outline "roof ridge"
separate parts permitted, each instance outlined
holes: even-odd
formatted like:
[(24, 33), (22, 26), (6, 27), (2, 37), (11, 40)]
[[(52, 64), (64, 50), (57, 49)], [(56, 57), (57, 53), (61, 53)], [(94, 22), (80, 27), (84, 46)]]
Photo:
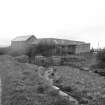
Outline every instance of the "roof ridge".
[(42, 39), (40, 40), (46, 39), (59, 40), (63, 41), (61, 40), (65, 41), (69, 41), (70, 43), (70, 41), (75, 42), (86, 43), (83, 41), (71, 40), (67, 39), (55, 38), (38, 38), (39, 40)]
[(27, 40), (31, 37), (34, 36), (36, 38), (34, 35), (26, 35), (22, 36), (18, 36), (16, 37), (11, 41), (23, 41)]

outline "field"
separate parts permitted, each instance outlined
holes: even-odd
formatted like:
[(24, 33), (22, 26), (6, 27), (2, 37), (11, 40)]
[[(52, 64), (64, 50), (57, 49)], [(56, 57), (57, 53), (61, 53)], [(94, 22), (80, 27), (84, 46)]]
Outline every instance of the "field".
[(51, 87), (45, 79), (39, 76), (38, 71), (38, 66), (31, 64), (24, 63), (20, 63), (14, 60), (15, 59), (11, 57), (6, 55), (2, 55), (4, 56), (0, 56), (0, 75), (2, 82), (2, 98), (1, 96), (2, 101), (2, 105), (73, 105), (66, 99), (57, 94), (57, 92), (51, 88)]
[[(80, 103), (85, 101), (89, 101), (86, 103), (89, 105), (95, 105), (94, 101), (95, 102), (97, 103), (97, 105), (103, 105), (105, 104), (105, 81), (104, 77), (102, 77), (97, 74), (90, 72), (86, 71), (82, 71), (76, 68), (69, 67), (65, 66), (59, 66), (53, 67), (56, 69), (55, 84), (55, 85), (61, 88), (62, 90), (75, 97), (80, 101)], [(98, 104), (99, 101), (100, 100), (101, 100), (101, 104)]]
[[(49, 83), (46, 79), (39, 76), (39, 72), (38, 70), (39, 66), (32, 64), (24, 63), (20, 63), (15, 60), (16, 58), (11, 57), (7, 55), (1, 55), (0, 58), (0, 74), (2, 81), (2, 104), (5, 105), (74, 105), (67, 99), (58, 95), (56, 91), (52, 89)], [(55, 70), (53, 80), (54, 78), (54, 85), (58, 86), (61, 90), (78, 100), (79, 104), (80, 105), (105, 105), (105, 78), (95, 73), (92, 73), (90, 68), (89, 70), (90, 71), (85, 71), (84, 69), (80, 69), (77, 65), (77, 67), (73, 66), (75, 64), (80, 63), (78, 64), (82, 64), (82, 68), (87, 67), (89, 68), (94, 64), (96, 63), (96, 59), (94, 55), (85, 54), (85, 55), (70, 56), (66, 58), (67, 62), (68, 62), (72, 64), (73, 63), (73, 65), (65, 65), (61, 66), (62, 65), (56, 66), (52, 66)], [(83, 65), (81, 62), (83, 61)], [(47, 70), (47, 68), (44, 69)]]

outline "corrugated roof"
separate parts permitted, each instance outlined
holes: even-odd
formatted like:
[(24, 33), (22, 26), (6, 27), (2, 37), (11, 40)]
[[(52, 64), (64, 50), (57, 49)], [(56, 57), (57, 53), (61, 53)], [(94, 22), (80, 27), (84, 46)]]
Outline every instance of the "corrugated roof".
[(29, 39), (30, 37), (34, 36), (36, 38), (34, 35), (29, 35), (25, 36), (18, 36), (11, 41), (25, 41)]
[(74, 45), (87, 44), (85, 42), (77, 41), (69, 40), (63, 39), (49, 38), (39, 38), (41, 39), (36, 39), (38, 40), (34, 43), (32, 44), (45, 43), (51, 44), (54, 43), (52, 44), (65, 45)]

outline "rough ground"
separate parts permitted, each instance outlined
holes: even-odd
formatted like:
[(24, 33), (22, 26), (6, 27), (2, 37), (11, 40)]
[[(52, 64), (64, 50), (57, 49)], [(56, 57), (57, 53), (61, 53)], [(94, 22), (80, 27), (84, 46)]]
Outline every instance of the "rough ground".
[(54, 68), (56, 68), (55, 85), (61, 88), (62, 90), (78, 99), (81, 102), (79, 103), (84, 103), (88, 105), (104, 105), (105, 103), (105, 81), (104, 77), (102, 77), (96, 74), (86, 71), (82, 71), (76, 68), (69, 67), (65, 66), (57, 66)]
[[(38, 67), (38, 66), (30, 64), (24, 63), (19, 63), (14, 60), (14, 58), (4, 55), (6, 56), (0, 56), (0, 75), (2, 79), (2, 104), (5, 105), (75, 105), (73, 104), (72, 104), (66, 99), (62, 97), (57, 94), (57, 91), (53, 90), (48, 82), (48, 81), (45, 80), (45, 78), (39, 76)], [(91, 73), (87, 71), (82, 71), (76, 68), (74, 68), (67, 66), (56, 66), (54, 67), (56, 70), (56, 74), (54, 78), (54, 82), (56, 86), (60, 87), (60, 89), (66, 93), (74, 97), (79, 101), (80, 105), (105, 105), (105, 81), (104, 77), (102, 77), (93, 73)]]
[(39, 76), (38, 71), (38, 66), (37, 66), (30, 64), (24, 63), (26, 64), (16, 62), (12, 57), (8, 56), (4, 55), (6, 56), (0, 56), (0, 75), (2, 79), (2, 105), (73, 105), (66, 99), (57, 94), (57, 92), (51, 88), (51, 87), (45, 79)]

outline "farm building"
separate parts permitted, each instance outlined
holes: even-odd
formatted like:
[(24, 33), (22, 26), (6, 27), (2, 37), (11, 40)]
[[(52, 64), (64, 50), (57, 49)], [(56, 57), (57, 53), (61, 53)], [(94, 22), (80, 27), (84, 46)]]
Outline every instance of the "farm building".
[(67, 52), (69, 54), (76, 54), (90, 52), (90, 43), (81, 42), (81, 41), (66, 40), (62, 39), (50, 38), (42, 38), (38, 39), (35, 43), (34, 41), (32, 44), (36, 44), (40, 43), (44, 45), (45, 44), (52, 45), (53, 43), (56, 47), (56, 48), (60, 47), (62, 50), (63, 51)]
[(15, 38), (11, 41), (11, 48), (16, 51), (22, 51), (20, 52), (24, 51), (23, 52), (27, 50), (27, 48), (31, 46), (31, 43), (35, 42), (37, 39), (34, 35), (29, 35), (27, 36), (19, 36)]
[(34, 35), (31, 35), (27, 36), (21, 36), (17, 37), (11, 41), (11, 48), (15, 50), (25, 51), (27, 48), (27, 47), (35, 45), (35, 46), (39, 44), (39, 43), (42, 44), (46, 44), (50, 45), (54, 44), (55, 46), (55, 53), (58, 47), (59, 47), (63, 50), (60, 52), (64, 51), (69, 54), (76, 54), (81, 53), (90, 52), (90, 43), (87, 43), (79, 41), (67, 40), (63, 39), (49, 38), (41, 38), (37, 39)]

